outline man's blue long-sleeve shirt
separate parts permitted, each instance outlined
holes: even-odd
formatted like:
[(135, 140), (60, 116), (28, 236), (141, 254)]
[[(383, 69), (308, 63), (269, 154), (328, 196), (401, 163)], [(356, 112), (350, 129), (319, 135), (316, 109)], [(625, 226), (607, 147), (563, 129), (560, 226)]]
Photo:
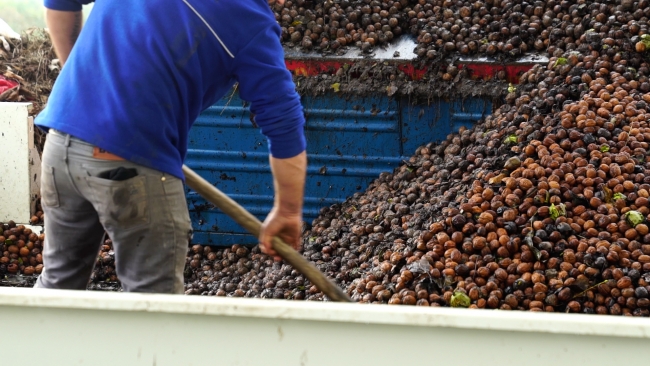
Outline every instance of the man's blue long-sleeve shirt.
[[(43, 129), (53, 128), (72, 135), (133, 162), (183, 178), (182, 167), (187, 148), (188, 131), (200, 113), (218, 100), (237, 82), (241, 98), (250, 102), (250, 108), (261, 131), (268, 138), (270, 154), (277, 158), (290, 158), (305, 150), (304, 117), (300, 100), (291, 77), (284, 64), (284, 54), (279, 40), (281, 31), (266, 0), (139, 0), (119, 1), (103, 0), (95, 3), (91, 14), (54, 86), (46, 107), (36, 119), (36, 124)], [(44, 0), (45, 7), (53, 10), (76, 11), (94, 0)]]

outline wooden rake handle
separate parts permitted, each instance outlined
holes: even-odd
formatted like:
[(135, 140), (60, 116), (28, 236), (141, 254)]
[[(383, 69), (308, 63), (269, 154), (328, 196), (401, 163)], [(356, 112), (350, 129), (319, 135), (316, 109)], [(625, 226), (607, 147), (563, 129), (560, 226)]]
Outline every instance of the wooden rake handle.
[[(183, 165), (183, 172), (185, 176), (187, 185), (230, 217), (255, 237), (259, 237), (262, 223), (258, 219), (237, 203), (211, 184), (201, 177), (187, 166)], [(351, 302), (351, 299), (337, 286), (320, 272), (315, 266), (277, 236), (272, 238), (272, 248), (288, 263), (304, 275), (321, 291), (327, 295), (330, 299), (340, 302)]]

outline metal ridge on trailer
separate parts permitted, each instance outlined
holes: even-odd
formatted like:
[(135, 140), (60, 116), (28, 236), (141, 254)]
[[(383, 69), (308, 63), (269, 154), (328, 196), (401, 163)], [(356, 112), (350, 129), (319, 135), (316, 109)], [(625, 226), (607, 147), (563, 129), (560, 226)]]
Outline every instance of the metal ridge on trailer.
[(200, 365), (207, 364), (242, 365), (337, 365), (403, 364), (406, 360), (429, 360), (437, 364), (479, 362), (483, 365), (500, 365), (516, 362), (531, 366), (554, 364), (609, 364), (620, 361), (623, 354), (627, 362), (642, 363), (647, 357), (642, 350), (650, 338), (650, 319), (594, 315), (376, 305), (147, 294), (0, 288), (0, 321), (15, 339), (28, 340), (40, 350), (29, 354), (30, 362), (52, 365), (88, 364), (97, 365)]
[[(338, 55), (324, 55), (314, 52), (301, 52), (291, 48), (285, 47), (285, 62), (288, 70), (296, 76), (314, 76), (325, 73), (333, 74), (344, 65), (351, 65), (356, 62), (364, 60), (368, 61), (385, 62), (394, 64), (412, 80), (420, 80), (426, 73), (431, 62), (417, 62), (418, 66), (413, 65), (418, 57), (413, 51), (417, 44), (412, 37), (402, 37), (369, 55), (365, 54), (358, 50), (350, 50)], [(496, 59), (483, 56), (464, 56), (457, 58), (454, 62), (460, 69), (468, 69), (471, 79), (489, 80), (500, 71), (505, 72), (506, 80), (513, 84), (518, 84), (521, 73), (526, 72), (536, 64), (546, 65), (549, 61), (547, 56), (532, 53), (508, 62), (500, 62)]]

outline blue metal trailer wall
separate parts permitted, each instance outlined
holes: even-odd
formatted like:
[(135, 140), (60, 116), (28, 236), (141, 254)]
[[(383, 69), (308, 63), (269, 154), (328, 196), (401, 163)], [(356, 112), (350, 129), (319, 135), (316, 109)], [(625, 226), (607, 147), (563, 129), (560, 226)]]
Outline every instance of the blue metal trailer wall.
[[(389, 172), (414, 153), (417, 147), (432, 141), (439, 141), (462, 126), (470, 127), (478, 120), (491, 113), (492, 107), (490, 100), (478, 98), (451, 101), (435, 100), (426, 105), (413, 105), (407, 99), (397, 100), (382, 96), (362, 98), (356, 97), (347, 99), (333, 94), (316, 98), (303, 97), (303, 105), (307, 119), (306, 132), (308, 147), (308, 167), (305, 197), (304, 220), (310, 223), (318, 214), (320, 208), (339, 202), (358, 191), (362, 191), (382, 172)], [(235, 94), (224, 98), (201, 115), (191, 131), (186, 164), (261, 220), (269, 213), (273, 202), (273, 191), (266, 140), (252, 123), (246, 104)], [(212, 245), (253, 244), (257, 241), (229, 218), (188, 188), (187, 198), (195, 232), (193, 242)]]

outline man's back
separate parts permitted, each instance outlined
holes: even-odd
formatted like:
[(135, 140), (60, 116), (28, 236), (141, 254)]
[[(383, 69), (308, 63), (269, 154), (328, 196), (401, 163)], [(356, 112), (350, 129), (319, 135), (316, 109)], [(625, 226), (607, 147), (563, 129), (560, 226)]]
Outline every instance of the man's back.
[[(54, 87), (46, 108), (36, 120), (38, 125), (70, 134), (133, 162), (182, 177), (181, 167), (186, 151), (188, 130), (198, 115), (222, 96), (238, 81), (241, 97), (251, 102), (251, 110), (257, 115), (256, 121), (271, 143), (276, 138), (284, 144), (270, 145), (271, 152), (275, 157), (292, 156), (304, 149), (302, 108), (289, 73), (284, 66), (282, 49), (279, 42), (280, 31), (266, 0), (233, 1), (177, 0), (153, 1), (142, 0), (120, 1), (103, 0), (97, 3)], [(47, 0), (46, 4), (54, 8), (88, 0)], [(296, 139), (294, 144), (284, 142)]]

